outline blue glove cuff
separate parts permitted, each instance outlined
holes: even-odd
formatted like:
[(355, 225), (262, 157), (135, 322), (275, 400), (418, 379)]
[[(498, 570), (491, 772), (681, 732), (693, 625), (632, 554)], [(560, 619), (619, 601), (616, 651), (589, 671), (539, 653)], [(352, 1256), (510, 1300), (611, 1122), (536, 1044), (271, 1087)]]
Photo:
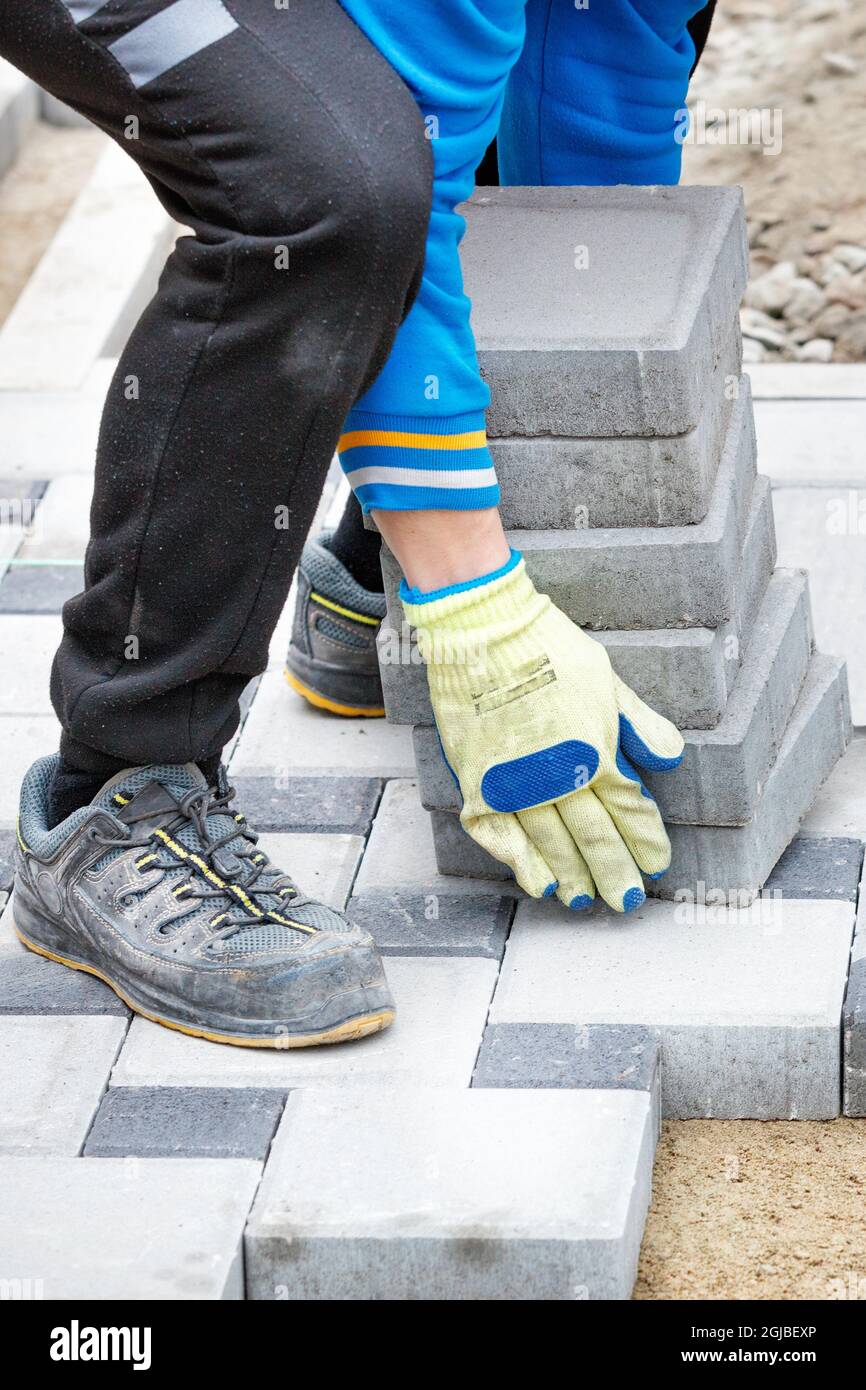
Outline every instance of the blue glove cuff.
[(503, 577), (515, 568), (522, 558), (521, 553), (511, 548), (509, 560), (502, 566), (494, 571), (473, 579), (425, 593), (416, 587), (407, 585), (405, 579), (401, 580), (399, 595), (402, 601), (415, 605), (429, 603), (456, 594), (468, 591)]

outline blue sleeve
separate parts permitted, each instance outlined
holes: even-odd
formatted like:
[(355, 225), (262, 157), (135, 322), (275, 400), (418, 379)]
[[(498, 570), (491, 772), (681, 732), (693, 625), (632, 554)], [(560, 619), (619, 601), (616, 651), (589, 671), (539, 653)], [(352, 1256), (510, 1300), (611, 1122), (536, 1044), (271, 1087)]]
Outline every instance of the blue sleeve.
[(486, 441), (485, 412), (490, 393), (479, 372), (458, 250), (465, 223), (455, 208), (473, 192), (475, 170), (498, 128), (506, 82), (524, 41), (524, 0), (443, 0), (421, 7), (399, 0), (340, 0), (346, 10), (407, 83), (424, 117), (434, 156), (433, 200), (423, 277), (417, 299), (399, 331), (385, 368), (349, 414), (338, 448), (342, 465), (364, 510), (466, 509), (496, 506), (500, 491)]

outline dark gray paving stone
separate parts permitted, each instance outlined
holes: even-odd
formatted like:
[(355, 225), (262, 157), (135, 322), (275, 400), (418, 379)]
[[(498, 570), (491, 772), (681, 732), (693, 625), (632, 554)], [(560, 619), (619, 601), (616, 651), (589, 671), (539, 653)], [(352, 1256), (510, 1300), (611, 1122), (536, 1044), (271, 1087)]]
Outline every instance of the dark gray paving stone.
[(100, 1104), (83, 1151), (85, 1157), (196, 1157), (265, 1159), (285, 1103), (287, 1092), (271, 1088), (159, 1087), (115, 1087), (108, 1090)]
[(236, 776), (230, 779), (236, 790), (238, 803), (255, 829), (261, 832), (327, 832), (365, 835), (369, 831), (381, 794), (383, 783), (381, 779), (368, 777), (343, 777), (292, 776), (286, 779), (286, 785), (277, 787), (272, 778)]
[(866, 957), (852, 959), (842, 1015), (843, 1061), (843, 1112), (846, 1116), (859, 1117), (866, 1116)]
[(0, 829), (0, 891), (10, 891), (12, 887), (14, 872), (15, 831), (10, 829)]
[(798, 835), (782, 856), (767, 882), (763, 891), (767, 895), (777, 891), (791, 898), (856, 901), (864, 851), (863, 843), (859, 839)]
[(113, 991), (93, 975), (70, 968), (29, 952), (23, 956), (16, 954), (0, 957), (0, 1014), (13, 1015), (116, 1015), (131, 1018), (131, 1013)]
[(67, 566), (57, 565), (31, 565), (24, 564), (11, 566), (0, 582), (0, 613), (55, 613), (60, 611), (67, 600), (82, 591), (84, 584), (83, 567), (78, 565)]
[(472, 1086), (486, 1088), (554, 1088), (655, 1090), (660, 1044), (651, 1029), (636, 1025), (595, 1025), (581, 1026), (547, 1023), (489, 1024), (485, 1031), (472, 1082)]
[(516, 900), (512, 897), (497, 895), (477, 895), (411, 894), (398, 891), (370, 892), (352, 898), (347, 908), (348, 916), (371, 933), (383, 955), (398, 956), (440, 956), (483, 957), (501, 961)]

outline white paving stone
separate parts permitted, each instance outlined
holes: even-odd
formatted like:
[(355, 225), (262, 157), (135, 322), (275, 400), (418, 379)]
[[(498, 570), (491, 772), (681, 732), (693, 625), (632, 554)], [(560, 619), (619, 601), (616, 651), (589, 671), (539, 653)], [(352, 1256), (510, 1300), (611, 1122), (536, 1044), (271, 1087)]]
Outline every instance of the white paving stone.
[(109, 144), (12, 309), (0, 332), (0, 389), (33, 391), (78, 389), (96, 360), (113, 346), (118, 335), (125, 336), (143, 306), (143, 291), (150, 293), (173, 240), (176, 229), (141, 172), (119, 147)]
[[(650, 1191), (654, 1131), (648, 1094), (628, 1091), (524, 1090), (433, 1091), (412, 1087), (383, 1092), (309, 1092), (291, 1095), (250, 1220), (245, 1241), (249, 1295), (256, 1299), (349, 1300), (571, 1300), (627, 1298), (631, 1292)], [(314, 1182), (298, 1181), (302, 1173), (315, 1174)]]
[(3, 654), (3, 677), (0, 683), (0, 715), (52, 714), (49, 692), (50, 667), (62, 633), (62, 623), (59, 615), (0, 614), (0, 650)]
[(637, 1024), (658, 1029), (662, 1045), (663, 1112), (678, 1117), (829, 1118), (839, 1113), (840, 1020), (854, 920), (853, 904), (848, 902), (767, 898), (740, 910), (651, 901), (625, 918), (597, 912), (583, 919), (551, 902), (527, 902), (519, 905), (491, 1012), (492, 1023), (523, 1022)]
[(411, 1085), (455, 1088), (469, 1085), (496, 976), (496, 964), (489, 959), (427, 958), (388, 958), (385, 967), (397, 1005), (397, 1019), (389, 1029), (365, 1039), (337, 1046), (284, 1050), (238, 1048), (189, 1037), (139, 1018), (135, 1019), (112, 1075), (111, 1085), (254, 1086), (278, 1088)]
[(385, 719), (351, 719), (330, 715), (314, 708), (289, 687), (280, 669), (273, 669), (263, 676), (231, 763), (232, 774), (278, 776), (281, 772), (311, 775), (375, 775), (396, 777), (410, 775), (414, 770), (411, 730), (407, 727), (389, 725)]
[(812, 399), (816, 400), (837, 399), (866, 399), (866, 364), (821, 364), (764, 363), (748, 365), (748, 370), (754, 399)]
[(3, 424), (2, 463), (0, 469), (4, 476), (46, 479), (69, 473), (84, 473), (93, 470), (98, 430), (105, 392), (81, 391), (51, 392), (3, 391), (0, 395), (0, 418)]
[(38, 90), (33, 82), (6, 60), (0, 58), (0, 178), (12, 166), (19, 154), (23, 140), (37, 115), (39, 103)]
[(348, 834), (278, 833), (260, 834), (258, 845), (276, 865), (292, 876), (304, 892), (339, 909), (345, 908), (364, 847), (363, 837)]
[(291, 634), (297, 590), (297, 575), (293, 579), (289, 595), (271, 637), (269, 645), (269, 652), (268, 671), (282, 672), (285, 667), (287, 652)]
[(18, 814), (20, 787), (25, 773), (37, 758), (57, 751), (60, 734), (60, 724), (54, 715), (0, 715), (0, 748), (2, 752), (0, 759), (0, 826), (14, 824)]
[(855, 737), (816, 797), (812, 808), (803, 824), (803, 830), (811, 833), (865, 839), (866, 835), (866, 737)]
[(323, 527), (329, 529), (336, 529), (343, 514), (351, 489), (347, 479), (337, 459), (331, 466), (332, 471), (336, 468), (336, 474), (331, 472), (328, 479), (330, 486), (329, 493), (323, 494), (323, 498), (326, 502), (326, 508), (322, 523)]
[(51, 1154), (76, 1155), (83, 1144), (126, 1031), (126, 1019), (98, 1016), (24, 1016), (0, 1015), (0, 1155)]
[(0, 578), (9, 567), (9, 563), (16, 554), (25, 535), (24, 528), (16, 521), (4, 521), (0, 526)]
[(12, 902), (5, 893), (0, 893), (1, 902), (0, 907), (0, 956), (13, 955), (26, 955), (28, 949), (24, 947), (13, 927)]
[(814, 401), (757, 401), (754, 408), (760, 470), (776, 483), (821, 483), (832, 486), (863, 485), (866, 479), (866, 400), (858, 401), (824, 401), (817, 409)]
[[(501, 890), (489, 880), (438, 874), (430, 816), (421, 805), (416, 780), (395, 778), (386, 785), (361, 864), (354, 890), (356, 894), (402, 888), (414, 894), (437, 895), (488, 894)], [(502, 890), (513, 896), (521, 896), (521, 890), (511, 882)]]
[(866, 490), (817, 488), (783, 488), (774, 491), (773, 498), (779, 565), (792, 568), (801, 567), (808, 569), (816, 645), (821, 651), (845, 658), (847, 663), (853, 722), (858, 725), (866, 724), (866, 648), (862, 618), (856, 606), (862, 602), (864, 574), (866, 570)]
[(243, 1298), (242, 1234), (262, 1168), (255, 1160), (179, 1158), (58, 1158), (0, 1159), (0, 1265), (4, 1280), (40, 1281), (38, 1296), (54, 1300), (235, 1300)]
[(33, 522), (15, 559), (45, 563), (83, 562), (89, 534), (89, 518), (93, 489), (93, 478), (89, 473), (64, 475), (51, 481), (36, 510)]

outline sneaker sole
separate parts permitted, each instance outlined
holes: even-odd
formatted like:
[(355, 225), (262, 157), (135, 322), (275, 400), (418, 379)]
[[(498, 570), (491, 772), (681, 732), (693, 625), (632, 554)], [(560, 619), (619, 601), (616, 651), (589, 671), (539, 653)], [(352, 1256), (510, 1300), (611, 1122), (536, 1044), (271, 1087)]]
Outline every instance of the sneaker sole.
[(103, 982), (135, 1013), (161, 1026), (192, 1036), (223, 1044), (252, 1048), (270, 1048), (281, 1050), (340, 1043), (361, 1038), (383, 1030), (394, 1021), (395, 1011), (386, 1009), (358, 1016), (332, 1028), (319, 1033), (257, 1038), (241, 1037), (198, 1028), (153, 1013), (145, 1009), (128, 996), (111, 978), (94, 966), (59, 955), (31, 941), (19, 928), (13, 917), (12, 925), (22, 944), (36, 954), (78, 971), (90, 974)]
[(285, 666), (283, 675), (290, 687), (309, 703), (315, 707), (343, 717), (361, 717), (380, 718), (385, 716), (385, 706), (364, 707), (339, 703), (321, 694), (305, 684)]

